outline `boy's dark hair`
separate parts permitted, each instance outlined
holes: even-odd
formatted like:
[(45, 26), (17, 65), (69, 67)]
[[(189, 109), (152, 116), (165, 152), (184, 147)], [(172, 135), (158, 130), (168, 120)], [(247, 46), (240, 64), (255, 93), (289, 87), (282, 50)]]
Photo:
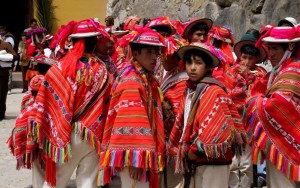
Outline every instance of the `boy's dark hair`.
[(190, 29), (189, 34), (191, 34), (191, 35), (195, 32), (199, 30), (204, 30), (207, 34), (209, 30), (209, 29), (208, 25), (204, 23), (201, 23), (197, 24)]
[(155, 26), (151, 28), (155, 30), (158, 32), (162, 31), (163, 32), (167, 32), (170, 36), (171, 32), (171, 28), (169, 26), (159, 25), (160, 26)]
[(191, 62), (192, 58), (194, 58), (196, 56), (201, 57), (203, 60), (206, 66), (206, 68), (209, 68), (213, 67), (213, 61), (211, 57), (206, 53), (202, 51), (196, 49), (193, 49), (189, 50), (184, 54), (183, 59), (184, 65), (187, 61), (190, 62)]
[(148, 48), (151, 47), (158, 48), (160, 47), (145, 45), (146, 44), (131, 43), (130, 42), (130, 47), (132, 51), (136, 51), (140, 54), (143, 48)]
[(260, 53), (258, 49), (259, 48), (257, 48), (253, 45), (245, 45), (241, 47), (241, 54), (251, 55), (258, 56), (260, 55)]
[(118, 25), (120, 26), (115, 29), (118, 31), (123, 31), (124, 29), (124, 24), (126, 23), (123, 22)]
[[(94, 37), (86, 37), (85, 40), (85, 51), (90, 52), (92, 52), (94, 49), (97, 43), (97, 37), (93, 36)], [(74, 44), (80, 39), (78, 38), (72, 38), (73, 45)]]
[[(287, 50), (289, 46), (288, 43), (279, 43), (280, 45), (283, 49), (285, 52)], [(297, 45), (296, 44), (296, 46), (297, 46)], [(295, 50), (294, 49), (294, 51), (295, 51)]]
[(0, 29), (4, 29), (2, 30), (7, 31), (7, 27), (3, 25), (0, 25)]
[(46, 64), (38, 63), (37, 65), (37, 69), (40, 74), (45, 75), (47, 72), (51, 67), (51, 66)]
[(31, 24), (35, 22), (36, 22), (38, 21), (34, 18), (33, 17), (30, 21), (30, 25)]
[(107, 21), (109, 26), (113, 26), (114, 24), (114, 17), (112, 16), (107, 16), (105, 19), (105, 21)]

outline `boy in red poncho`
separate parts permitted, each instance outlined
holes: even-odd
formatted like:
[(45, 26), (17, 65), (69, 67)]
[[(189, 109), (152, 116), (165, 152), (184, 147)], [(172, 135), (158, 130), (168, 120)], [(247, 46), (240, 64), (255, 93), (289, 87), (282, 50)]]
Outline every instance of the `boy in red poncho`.
[(119, 171), (121, 179), (122, 187), (149, 187), (154, 188), (158, 187), (158, 176), (164, 167), (164, 155), (165, 143), (164, 130), (162, 116), (162, 106), (161, 102), (162, 98), (158, 83), (153, 74), (160, 47), (164, 47), (164, 41), (163, 37), (153, 30), (142, 28), (134, 33), (129, 41), (133, 57), (132, 61), (121, 71), (115, 82), (112, 90), (109, 110), (103, 138), (103, 144), (107, 150), (101, 156), (101, 164), (104, 168), (102, 176), (99, 179), (101, 186), (109, 183), (110, 175), (107, 169), (114, 169)]
[[(257, 40), (252, 34), (244, 34), (241, 39), (234, 47), (234, 51), (237, 57), (237, 62), (232, 67), (228, 67), (224, 73), (225, 85), (228, 91), (229, 96), (233, 101), (240, 115), (242, 116), (244, 110), (246, 98), (256, 91), (252, 91), (253, 86), (263, 78), (266, 74), (265, 69), (256, 65), (266, 60), (267, 54), (263, 47), (256, 48), (255, 44)], [(251, 187), (253, 176), (252, 153), (250, 145), (246, 145), (245, 150), (242, 154), (233, 158), (233, 162), (231, 166), (231, 169), (229, 181), (231, 188), (246, 187)], [(251, 144), (252, 135), (250, 134), (248, 139), (249, 144)]]
[(191, 43), (190, 45), (182, 47), (178, 50), (178, 54), (183, 60), (189, 78), (185, 92), (180, 104), (178, 117), (172, 130), (169, 140), (169, 147), (168, 152), (177, 154), (175, 162), (176, 167), (175, 172), (180, 172), (185, 174), (184, 182), (185, 187), (208, 188), (216, 187), (221, 188), (228, 188), (229, 167), (235, 151), (239, 151), (239, 147), (245, 142), (245, 132), (239, 115), (232, 101), (228, 96), (223, 85), (211, 76), (211, 68), (218, 66), (219, 62), (218, 58), (209, 51), (209, 47), (202, 43)]

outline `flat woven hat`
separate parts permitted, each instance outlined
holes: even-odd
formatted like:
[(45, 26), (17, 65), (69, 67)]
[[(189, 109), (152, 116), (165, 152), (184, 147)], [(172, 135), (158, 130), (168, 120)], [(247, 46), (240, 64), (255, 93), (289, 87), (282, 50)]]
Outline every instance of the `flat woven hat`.
[(211, 51), (209, 46), (203, 43), (195, 42), (194, 42), (189, 45), (180, 47), (177, 52), (178, 52), (179, 57), (182, 59), (183, 59), (184, 55), (187, 51), (195, 49), (201, 51), (205, 53), (212, 59), (213, 63), (213, 67), (217, 67), (218, 66), (220, 61), (219, 60), (214, 54), (209, 51)]

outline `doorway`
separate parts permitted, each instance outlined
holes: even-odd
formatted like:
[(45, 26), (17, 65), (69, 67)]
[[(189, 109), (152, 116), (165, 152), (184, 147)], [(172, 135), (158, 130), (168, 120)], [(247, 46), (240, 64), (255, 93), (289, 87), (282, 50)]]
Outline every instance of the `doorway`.
[(4, 25), (7, 27), (8, 31), (12, 33), (19, 42), (20, 38), (20, 37), (25, 28), (29, 27), (30, 23), (30, 21), (33, 17), (34, 13), (33, 4), (33, 0), (7, 0), (2, 2), (1, 3), (0, 20), (0, 25)]

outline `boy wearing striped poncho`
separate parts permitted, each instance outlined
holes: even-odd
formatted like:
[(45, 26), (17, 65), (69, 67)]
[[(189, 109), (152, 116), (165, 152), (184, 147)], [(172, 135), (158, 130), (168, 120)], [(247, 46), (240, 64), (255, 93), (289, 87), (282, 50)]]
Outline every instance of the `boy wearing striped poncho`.
[(218, 66), (219, 61), (217, 57), (213, 55), (207, 45), (200, 43), (191, 43), (190, 45), (179, 48), (178, 53), (183, 60), (189, 79), (187, 82), (187, 87), (180, 103), (179, 109), (179, 113), (169, 139), (169, 146), (168, 153), (176, 153), (175, 168), (175, 172), (184, 173), (184, 187), (209, 188), (215, 187), (222, 188), (228, 188), (229, 168), (235, 151), (239, 151), (241, 145), (245, 143), (245, 132), (239, 115), (232, 101), (228, 96), (223, 85), (211, 76), (211, 68)]
[(111, 174), (108, 172), (111, 168), (119, 171), (123, 188), (134, 187), (149, 187), (154, 188), (158, 187), (158, 176), (164, 167), (164, 155), (165, 143), (164, 129), (162, 117), (161, 93), (159, 89), (159, 85), (153, 73), (158, 55), (159, 51), (159, 47), (164, 47), (164, 40), (162, 36), (156, 32), (147, 28), (142, 28), (130, 33), (127, 41), (130, 41), (130, 47), (132, 51), (133, 59), (120, 73), (115, 82), (112, 90), (109, 111), (103, 137), (103, 144), (106, 150), (101, 157), (101, 164), (104, 168), (102, 176), (100, 176), (100, 186), (109, 183)]

